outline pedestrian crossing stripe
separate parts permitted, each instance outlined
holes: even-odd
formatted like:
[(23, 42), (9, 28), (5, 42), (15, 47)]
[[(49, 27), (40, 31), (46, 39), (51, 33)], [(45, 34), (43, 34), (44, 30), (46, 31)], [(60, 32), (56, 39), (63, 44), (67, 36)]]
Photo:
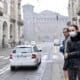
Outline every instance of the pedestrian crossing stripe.
[(0, 56), (0, 58), (4, 58), (4, 56)]
[(9, 59), (9, 56), (5, 57), (6, 56), (0, 56), (0, 59), (5, 59), (3, 60)]
[(7, 65), (1, 69), (0, 70), (0, 75), (4, 73), (10, 69), (10, 65), (9, 64)]

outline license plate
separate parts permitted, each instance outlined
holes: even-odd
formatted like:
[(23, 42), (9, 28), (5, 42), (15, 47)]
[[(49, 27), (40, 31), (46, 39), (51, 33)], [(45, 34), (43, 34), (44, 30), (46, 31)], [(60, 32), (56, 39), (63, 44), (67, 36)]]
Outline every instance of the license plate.
[(26, 58), (28, 56), (20, 55), (22, 56), (17, 56), (17, 58), (23, 57)]

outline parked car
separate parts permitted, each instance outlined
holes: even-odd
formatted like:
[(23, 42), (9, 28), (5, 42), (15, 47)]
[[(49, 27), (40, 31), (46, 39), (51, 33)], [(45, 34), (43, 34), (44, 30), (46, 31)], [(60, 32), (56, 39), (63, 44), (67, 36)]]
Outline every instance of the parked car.
[(54, 39), (54, 46), (60, 46), (61, 45), (61, 41), (58, 39)]
[(37, 44), (36, 43), (35, 41), (31, 41), (31, 45), (33, 46)]
[(20, 45), (18, 46), (13, 49), (11, 54), (10, 55), (10, 68), (11, 70), (15, 70), (16, 67), (24, 66), (28, 67), (31, 66), (37, 68), (38, 68), (38, 67), (41, 62), (41, 53), (40, 55), (41, 50), (35, 50), (34, 46), (28, 45)]

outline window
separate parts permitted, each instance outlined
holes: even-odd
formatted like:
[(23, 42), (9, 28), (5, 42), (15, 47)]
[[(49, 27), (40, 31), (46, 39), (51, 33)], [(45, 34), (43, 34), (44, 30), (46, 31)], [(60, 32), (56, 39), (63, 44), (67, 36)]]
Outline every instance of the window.
[(32, 53), (32, 48), (30, 47), (19, 47), (21, 48), (16, 48), (16, 51), (14, 52), (19, 53)]
[(38, 48), (39, 47), (35, 46), (33, 48), (35, 52), (38, 52)]

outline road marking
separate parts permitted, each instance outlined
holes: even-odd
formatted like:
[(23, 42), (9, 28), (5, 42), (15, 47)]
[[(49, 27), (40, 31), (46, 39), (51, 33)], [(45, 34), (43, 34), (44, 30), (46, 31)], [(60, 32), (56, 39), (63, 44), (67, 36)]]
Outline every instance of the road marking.
[(58, 55), (53, 55), (53, 59), (59, 59)]
[(0, 59), (5, 59), (3, 60), (9, 59), (9, 56), (5, 57), (6, 56), (0, 56)]
[(46, 55), (45, 54), (42, 58), (42, 60), (46, 60), (48, 56)]
[(0, 56), (1, 59), (5, 57), (4, 56)]
[(54, 61), (52, 60), (45, 60), (41, 62), (45, 63), (52, 63)]
[(2, 58), (5, 59), (5, 60), (10, 58), (8, 57), (10, 56)]
[(42, 56), (42, 62), (45, 62), (46, 61), (48, 56), (47, 55), (43, 55), (45, 56)]
[(5, 66), (4, 68), (0, 69), (0, 75), (4, 73), (10, 69), (10, 65)]

